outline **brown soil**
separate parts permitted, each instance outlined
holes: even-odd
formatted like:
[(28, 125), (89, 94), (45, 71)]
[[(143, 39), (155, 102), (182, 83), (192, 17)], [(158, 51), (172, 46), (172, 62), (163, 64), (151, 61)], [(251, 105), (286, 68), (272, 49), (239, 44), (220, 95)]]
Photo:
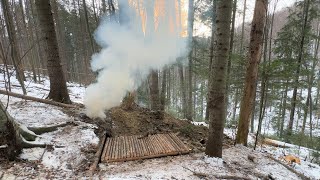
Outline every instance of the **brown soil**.
[[(164, 133), (173, 132), (177, 134), (180, 139), (196, 152), (204, 150), (205, 146), (206, 139), (208, 135), (208, 128), (204, 126), (199, 126), (193, 125), (190, 121), (177, 119), (170, 115), (166, 113), (158, 111), (152, 111), (149, 109), (137, 106), (134, 106), (132, 109), (128, 110), (122, 107), (116, 107), (111, 109), (108, 113), (110, 117), (109, 120), (113, 122), (107, 124), (112, 124), (112, 136), (129, 135), (141, 135), (145, 136), (154, 134), (159, 133)], [(229, 147), (233, 144), (232, 140), (225, 136), (224, 141), (225, 148)]]

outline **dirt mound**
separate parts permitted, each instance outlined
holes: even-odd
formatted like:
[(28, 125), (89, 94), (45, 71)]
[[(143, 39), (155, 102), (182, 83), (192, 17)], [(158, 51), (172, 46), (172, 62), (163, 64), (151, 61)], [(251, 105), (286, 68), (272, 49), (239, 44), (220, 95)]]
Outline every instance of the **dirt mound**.
[[(208, 135), (208, 128), (204, 126), (197, 126), (186, 120), (181, 120), (174, 117), (166, 113), (158, 111), (152, 111), (149, 109), (137, 106), (129, 110), (122, 107), (118, 107), (112, 108), (109, 112), (110, 118), (112, 122), (112, 132), (113, 136), (126, 135), (141, 135), (145, 136), (160, 133), (175, 132), (180, 138), (180, 139), (195, 151), (203, 151), (205, 147), (205, 142)], [(233, 142), (225, 136), (225, 145), (229, 147)]]

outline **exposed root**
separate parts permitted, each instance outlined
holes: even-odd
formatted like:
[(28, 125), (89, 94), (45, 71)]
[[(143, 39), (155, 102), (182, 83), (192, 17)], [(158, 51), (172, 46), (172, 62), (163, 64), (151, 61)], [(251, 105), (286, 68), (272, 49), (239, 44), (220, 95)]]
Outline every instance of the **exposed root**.
[(21, 147), (24, 148), (30, 148), (39, 147), (44, 148), (48, 145), (47, 144), (33, 143), (35, 142), (28, 141), (21, 136), (21, 141), (22, 139), (21, 143)]
[(46, 133), (55, 131), (60, 127), (64, 127), (70, 125), (75, 125), (74, 122), (68, 122), (64, 123), (52, 126), (38, 127), (29, 127), (27, 128), (36, 134), (39, 135)]

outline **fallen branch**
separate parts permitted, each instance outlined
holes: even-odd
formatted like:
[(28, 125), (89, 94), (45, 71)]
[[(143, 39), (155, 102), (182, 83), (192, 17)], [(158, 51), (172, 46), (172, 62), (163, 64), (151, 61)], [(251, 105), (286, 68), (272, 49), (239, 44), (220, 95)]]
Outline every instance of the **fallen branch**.
[(96, 169), (100, 161), (102, 153), (106, 140), (106, 134), (104, 134), (100, 142), (99, 143), (98, 149), (95, 155), (93, 164), (91, 165), (89, 169), (90, 175), (92, 175)]
[(16, 93), (3, 90), (0, 90), (0, 94), (8, 95), (11, 96), (27, 100), (35, 101), (38, 102), (52, 105), (61, 107), (72, 108), (76, 108), (77, 106), (69, 104), (62, 103), (49, 100), (45, 99), (42, 99), (30, 96), (20, 94)]
[(301, 173), (298, 172), (294, 169), (288, 165), (277, 159), (270, 155), (267, 155), (267, 157), (275, 161), (283, 166), (293, 173), (300, 177), (300, 178), (309, 180), (310, 178)]

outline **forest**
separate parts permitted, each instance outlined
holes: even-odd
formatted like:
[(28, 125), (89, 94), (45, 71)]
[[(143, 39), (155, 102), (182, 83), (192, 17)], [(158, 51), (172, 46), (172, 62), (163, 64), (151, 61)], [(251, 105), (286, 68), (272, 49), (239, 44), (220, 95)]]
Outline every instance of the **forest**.
[(320, 179), (320, 0), (93, 0), (0, 0), (0, 179), (223, 179)]

